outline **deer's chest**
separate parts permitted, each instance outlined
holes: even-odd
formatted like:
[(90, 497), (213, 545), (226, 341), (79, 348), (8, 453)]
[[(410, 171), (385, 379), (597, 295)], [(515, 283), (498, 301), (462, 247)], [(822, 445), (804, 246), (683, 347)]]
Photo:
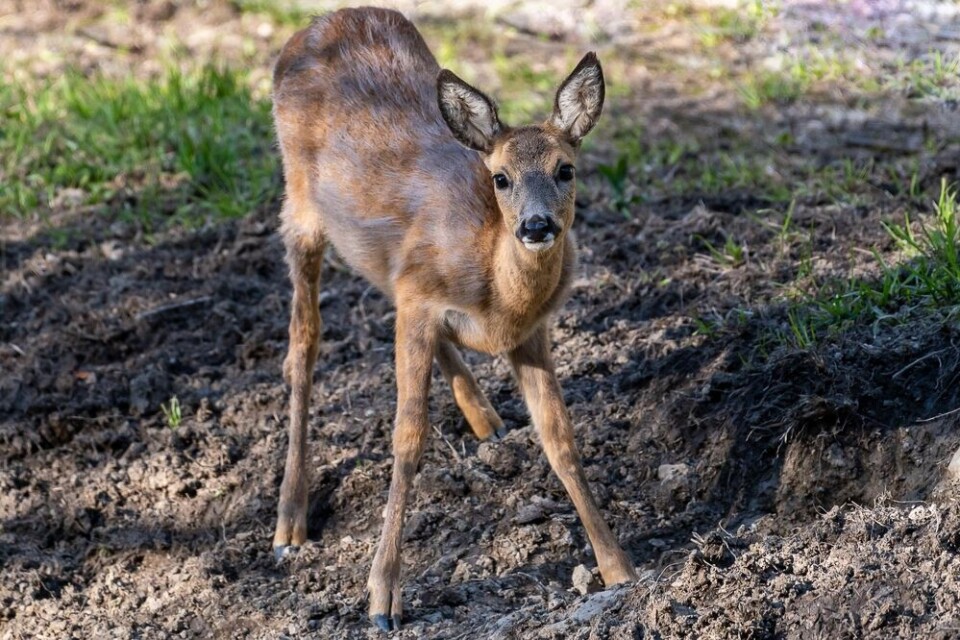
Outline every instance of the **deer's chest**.
[(529, 335), (542, 318), (542, 315), (533, 314), (525, 317), (515, 317), (510, 314), (474, 314), (458, 311), (446, 311), (444, 318), (445, 337), (460, 346), (481, 352), (492, 354), (505, 353), (519, 346)]

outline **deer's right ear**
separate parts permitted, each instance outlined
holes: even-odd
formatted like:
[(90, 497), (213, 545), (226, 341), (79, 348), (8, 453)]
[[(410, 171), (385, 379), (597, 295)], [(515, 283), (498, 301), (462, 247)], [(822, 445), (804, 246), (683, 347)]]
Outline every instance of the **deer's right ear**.
[(466, 147), (485, 153), (490, 153), (493, 148), (493, 140), (502, 128), (498, 118), (496, 105), (490, 98), (465, 82), (449, 70), (444, 69), (439, 74), (437, 80), (438, 102), (442, 116), (456, 139)]

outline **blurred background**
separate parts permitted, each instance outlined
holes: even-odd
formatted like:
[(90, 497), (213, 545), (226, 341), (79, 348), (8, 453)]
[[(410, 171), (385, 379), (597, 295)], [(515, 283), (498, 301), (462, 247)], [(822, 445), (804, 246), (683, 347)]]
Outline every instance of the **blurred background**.
[[(951, 491), (960, 436), (960, 260), (956, 197), (960, 151), (960, 3), (934, 0), (687, 0), (544, 2), (390, 2), (414, 21), (441, 64), (497, 98), (504, 121), (519, 125), (547, 116), (556, 87), (586, 50), (598, 51), (609, 84), (602, 122), (585, 142), (578, 170), (577, 227), (583, 267), (555, 329), (556, 357), (590, 476), (604, 510), (645, 578), (624, 590), (597, 594), (592, 553), (562, 488), (548, 469), (504, 363), (469, 355), (478, 378), (512, 432), (502, 445), (478, 444), (464, 429), (439, 375), (431, 409), (438, 429), (425, 457), (407, 527), (405, 596), (407, 637), (784, 637), (808, 631), (826, 637), (950, 636), (958, 627), (960, 515)], [(336, 3), (257, 0), (0, 1), (0, 637), (366, 637), (363, 590), (389, 477), (393, 385), (391, 305), (328, 252), (321, 298), (324, 332), (312, 418), (311, 541), (291, 563), (275, 566), (269, 546), (286, 438), (286, 393), (278, 373), (286, 346), (289, 286), (275, 225), (283, 185), (270, 115), (271, 67), (286, 39)]]
[[(626, 166), (608, 177), (615, 207), (630, 208), (630, 200), (749, 191), (763, 201), (859, 197), (874, 184), (898, 193), (937, 183), (940, 158), (955, 155), (958, 48), (957, 6), (953, 3), (891, 0), (836, 2), (743, 2), (736, 0), (637, 3), (609, 0), (564, 3), (459, 1), (393, 3), (417, 22), (440, 62), (497, 95), (508, 122), (543, 116), (550, 105), (556, 77), (568, 70), (585, 49), (596, 49), (604, 60), (610, 86), (605, 126), (590, 142), (612, 169), (622, 157)], [(210, 215), (241, 215), (278, 192), (269, 121), (270, 72), (281, 45), (314, 14), (336, 8), (331, 3), (237, 0), (230, 2), (3, 2), (3, 174), (0, 208), (6, 219), (34, 220), (56, 214), (64, 207), (97, 204), (133, 193), (129, 206), (147, 223), (170, 217), (198, 220)]]

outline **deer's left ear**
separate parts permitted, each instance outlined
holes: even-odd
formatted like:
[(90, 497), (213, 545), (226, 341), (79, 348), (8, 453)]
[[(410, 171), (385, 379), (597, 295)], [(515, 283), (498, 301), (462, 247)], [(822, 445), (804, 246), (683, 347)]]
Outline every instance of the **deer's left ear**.
[(603, 72), (595, 53), (589, 52), (579, 63), (571, 74), (561, 85), (555, 97), (554, 110), (549, 122), (565, 133), (570, 143), (577, 145), (596, 124), (599, 119), (603, 106), (605, 90)]

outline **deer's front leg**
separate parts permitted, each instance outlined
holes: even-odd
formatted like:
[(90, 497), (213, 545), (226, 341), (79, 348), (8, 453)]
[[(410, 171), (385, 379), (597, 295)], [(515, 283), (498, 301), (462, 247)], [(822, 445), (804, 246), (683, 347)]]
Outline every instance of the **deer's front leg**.
[(573, 428), (555, 372), (550, 352), (549, 338), (546, 326), (540, 326), (524, 344), (508, 354), (523, 395), (551, 466), (560, 479), (574, 504), (585, 527), (594, 550), (603, 579), (607, 586), (637, 579), (635, 569), (603, 518), (590, 491), (575, 442)]
[(395, 425), (393, 440), (394, 466), (381, 536), (368, 581), (370, 597), (369, 614), (372, 621), (383, 630), (390, 631), (391, 621), (394, 629), (399, 628), (402, 612), (400, 575), (402, 530), (408, 493), (416, 472), (429, 429), (428, 422), (428, 399), (432, 365), (436, 344), (436, 326), (429, 314), (420, 309), (405, 309), (398, 303), (396, 334), (396, 372), (398, 392)]

